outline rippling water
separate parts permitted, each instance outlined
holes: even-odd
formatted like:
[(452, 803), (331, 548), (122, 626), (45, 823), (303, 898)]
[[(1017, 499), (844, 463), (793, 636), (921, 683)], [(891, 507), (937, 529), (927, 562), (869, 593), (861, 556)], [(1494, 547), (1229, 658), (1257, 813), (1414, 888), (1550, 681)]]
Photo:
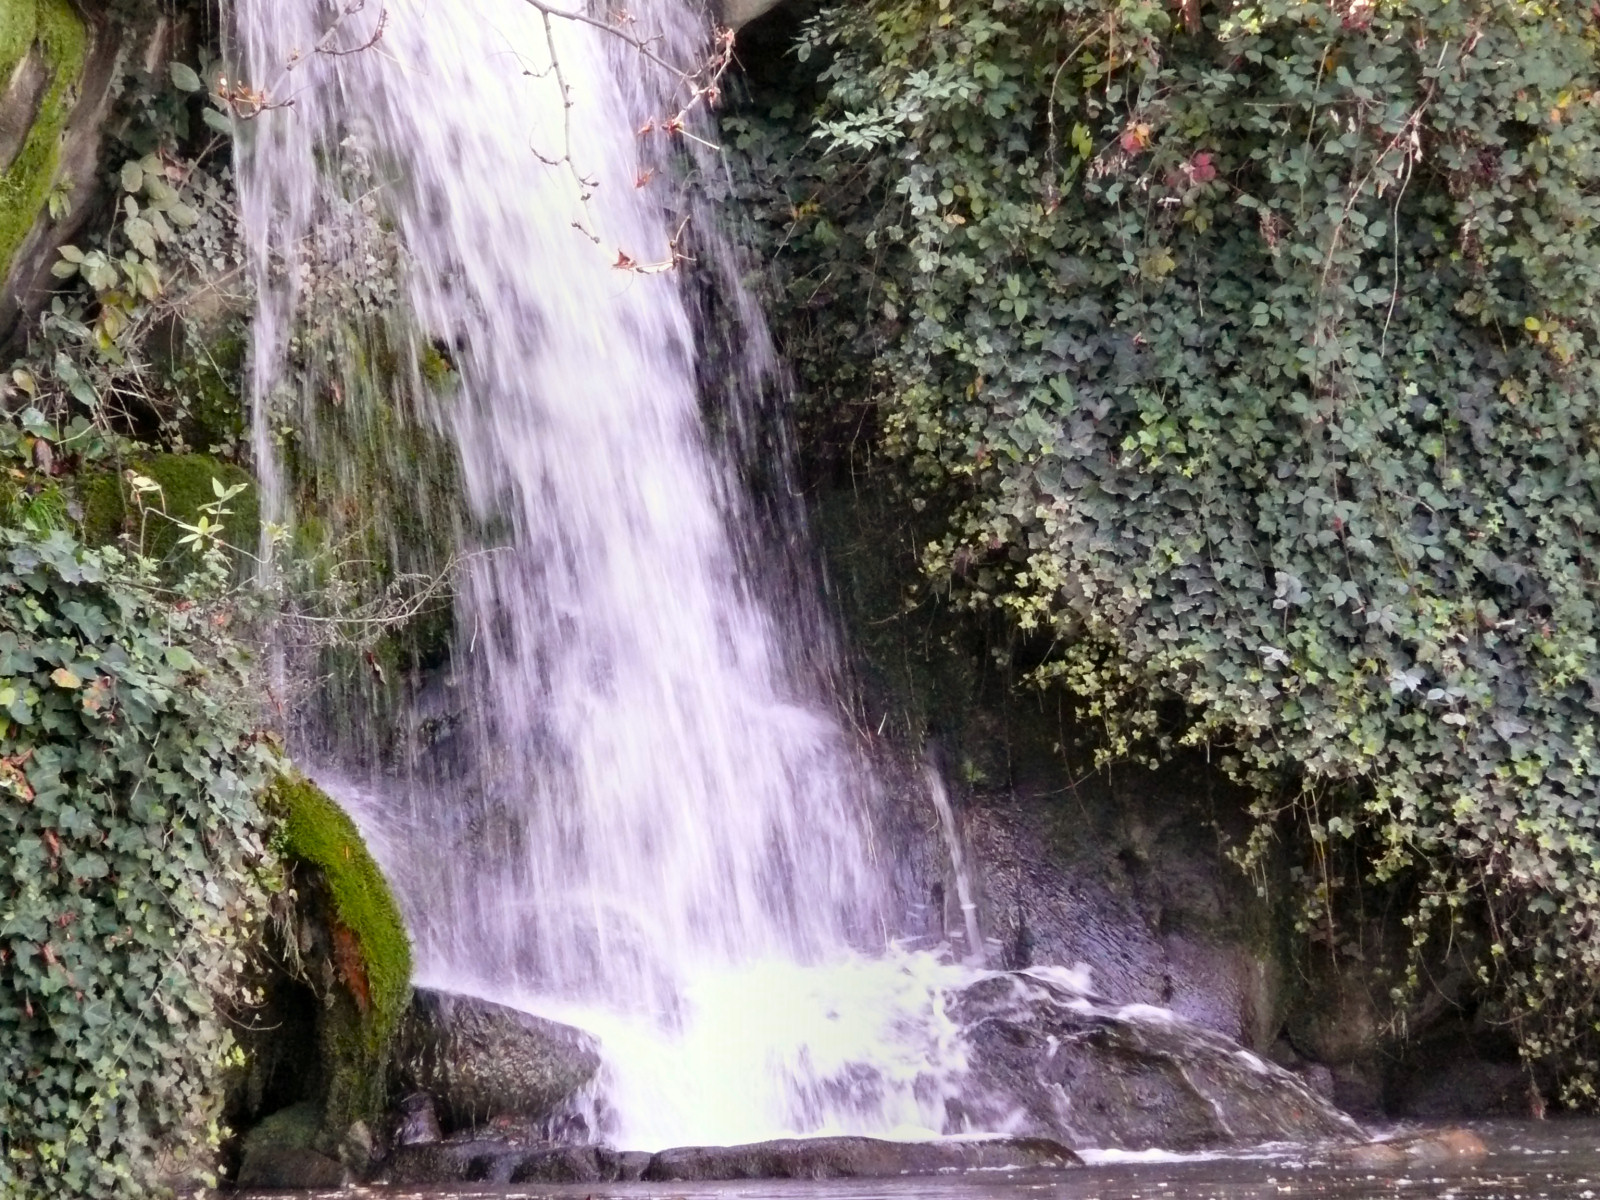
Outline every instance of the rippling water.
[(856, 1181), (577, 1185), (429, 1191), (410, 1188), (361, 1188), (305, 1196), (381, 1197), (385, 1200), (705, 1200), (1294, 1200), (1301, 1197), (1353, 1200), (1435, 1197), (1441, 1200), (1498, 1200), (1504, 1198), (1551, 1200), (1596, 1200), (1600, 1195), (1600, 1120), (1559, 1120), (1547, 1122), (1501, 1122), (1472, 1124), (1490, 1146), (1491, 1156), (1477, 1163), (1378, 1170), (1334, 1163), (1294, 1150), (1233, 1157), (1144, 1160), (1112, 1157), (1081, 1168), (1061, 1172), (975, 1173), (959, 1177)]

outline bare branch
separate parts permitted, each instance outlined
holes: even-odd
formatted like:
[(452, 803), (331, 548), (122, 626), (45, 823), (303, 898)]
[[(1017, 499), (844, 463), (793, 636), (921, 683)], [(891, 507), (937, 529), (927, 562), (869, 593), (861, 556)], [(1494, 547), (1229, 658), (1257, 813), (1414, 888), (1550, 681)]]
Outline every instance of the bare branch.
[(620, 26), (583, 13), (562, 8), (542, 0), (523, 0), (542, 14), (548, 31), (551, 18), (566, 20), (598, 29), (622, 41), (639, 52), (648, 60), (684, 80), (691, 79), (691, 73), (664, 60), (651, 49), (651, 43), (660, 39), (642, 39), (628, 32)]

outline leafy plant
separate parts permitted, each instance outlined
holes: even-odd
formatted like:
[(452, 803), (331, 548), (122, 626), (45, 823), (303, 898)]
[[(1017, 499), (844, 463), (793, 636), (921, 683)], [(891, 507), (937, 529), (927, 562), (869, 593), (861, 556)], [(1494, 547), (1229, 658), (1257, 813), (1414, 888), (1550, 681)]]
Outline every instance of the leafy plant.
[[(239, 367), (242, 322), (248, 303), (230, 167), (217, 161), (229, 138), (211, 126), (229, 121), (216, 65), (202, 60), (201, 71), (175, 61), (155, 76), (141, 71), (123, 82), (120, 119), (108, 133), (108, 142), (125, 152), (106, 182), (116, 201), (106, 226), (93, 228), (85, 244), (63, 244), (51, 271), (58, 280), (78, 286), (61, 289), (39, 316), (23, 359), (14, 366), (11, 391), (61, 427), (81, 421), (98, 429), (102, 447), (115, 456), (127, 452), (126, 439), (157, 440), (180, 451), (193, 444), (232, 456), (243, 429), (237, 390), (227, 377)], [(189, 117), (196, 106), (208, 116), (199, 139)], [(213, 77), (216, 87), (203, 96), (202, 72)]]
[(1286, 781), (1299, 781), (1293, 810), (1310, 842), (1358, 838), (1376, 875), (1415, 878), (1417, 947), (1468, 913), (1486, 932), (1481, 978), (1530, 1057), (1561, 1068), (1569, 1101), (1595, 1098), (1600, 901), (1596, 556), (1600, 551), (1596, 169), (1600, 169), (1597, 33), (1590, 10), (1572, 5), (1282, 0), (1173, 7), (1144, 0), (878, 0), (823, 10), (799, 41), (824, 93), (810, 109), (787, 97), (729, 123), (784, 272), (777, 301), (789, 359), (803, 364), (811, 416), (831, 436), (871, 431), (878, 449), (909, 466), (915, 503), (949, 515), (945, 535), (925, 548), (925, 568), (962, 603), (1006, 612), (1033, 647), (1036, 682), (1068, 686), (1106, 733), (1107, 754), (1158, 754), (1174, 739), (1217, 747), (1232, 770), (1258, 784), (1263, 839)]
[(215, 1005), (237, 989), (253, 922), (263, 910), (261, 813), (255, 797), (276, 754), (258, 734), (250, 667), (232, 638), (217, 593), (203, 578), (189, 581), (188, 600), (175, 604), (145, 560), (81, 546), (68, 534), (0, 528), (0, 864), (6, 878), (0, 921), (0, 1196), (130, 1197), (151, 1193), (161, 1167), (190, 1176), (206, 1169), (218, 1132), (221, 1074), (234, 1042)]

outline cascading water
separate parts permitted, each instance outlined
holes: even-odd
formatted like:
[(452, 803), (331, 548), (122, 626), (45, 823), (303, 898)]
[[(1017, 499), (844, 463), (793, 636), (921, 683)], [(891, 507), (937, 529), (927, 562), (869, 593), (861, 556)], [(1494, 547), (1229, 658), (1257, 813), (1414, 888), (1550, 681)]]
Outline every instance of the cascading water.
[[(752, 581), (748, 502), (702, 428), (696, 327), (673, 259), (687, 232), (666, 206), (640, 145), (696, 98), (658, 63), (704, 61), (711, 28), (682, 0), (636, 2), (622, 31), (650, 42), (648, 55), (609, 32), (511, 0), (388, 0), (384, 11), (322, 0), (236, 0), (236, 20), (251, 77), (270, 103), (249, 129), (239, 172), (262, 296), (256, 333), (257, 451), (271, 463), (267, 400), (280, 387), (297, 305), (299, 247), (311, 240), (344, 155), (362, 154), (380, 180), (380, 208), (405, 247), (407, 300), (419, 328), (449, 343), (463, 382), (432, 416), (454, 439), (475, 523), (503, 537), (501, 551), (472, 558), (457, 603), (457, 677), (472, 697), (461, 738), (478, 775), (470, 787), (434, 776), (344, 789), (397, 882), (416, 937), (419, 981), (517, 1004), (598, 1032), (609, 1055), (604, 1097), (618, 1141), (636, 1146), (820, 1132), (939, 1133), (960, 1054), (940, 1007), (946, 968), (931, 956), (885, 956), (885, 915), (866, 808), (871, 782), (832, 712), (798, 682), (799, 640)], [(761, 368), (765, 336), (750, 324), (743, 375)], [(692, 230), (701, 254), (719, 253), (709, 221)]]
[[(1003, 1130), (1117, 1138), (1114, 1127), (1083, 1124), (1072, 1088), (1099, 1071), (1115, 1091), (1130, 1055), (1150, 1054), (1176, 1105), (1201, 1096), (1225, 1137), (1339, 1131), (1341, 1119), (1285, 1073), (1161, 1013), (1118, 1009), (1088, 997), (1084, 976), (984, 972), (975, 894), (955, 813), (936, 776), (928, 781), (952, 862), (967, 960), (895, 946), (895, 905), (875, 854), (878, 784), (826, 696), (825, 628), (793, 588), (769, 586), (756, 511), (730, 458), (706, 432), (705, 407), (738, 433), (759, 427), (748, 410), (771, 352), (708, 213), (672, 181), (716, 166), (702, 122), (705, 82), (665, 68), (706, 59), (710, 25), (683, 0), (636, 0), (629, 12), (553, 15), (534, 0), (234, 0), (249, 90), (229, 85), (249, 119), (239, 143), (241, 196), (259, 299), (254, 341), (255, 442), (270, 518), (303, 536), (354, 511), (405, 510), (413, 527), (384, 543), (356, 525), (350, 555), (408, 563), (408, 538), (447, 537), (461, 553), (449, 679), (410, 697), (417, 711), (385, 719), (435, 727), (429, 754), (381, 766), (367, 741), (308, 735), (297, 750), (355, 813), (398, 889), (414, 938), (419, 983), (498, 1001), (588, 1029), (603, 1047), (590, 1131), (631, 1149), (830, 1133), (910, 1137)], [(718, 328), (697, 323), (688, 290), (703, 280), (721, 288)], [(450, 387), (420, 368), (428, 355), (454, 364)], [(290, 499), (326, 487), (309, 515)], [(703, 404), (709, 359), (719, 403)]]

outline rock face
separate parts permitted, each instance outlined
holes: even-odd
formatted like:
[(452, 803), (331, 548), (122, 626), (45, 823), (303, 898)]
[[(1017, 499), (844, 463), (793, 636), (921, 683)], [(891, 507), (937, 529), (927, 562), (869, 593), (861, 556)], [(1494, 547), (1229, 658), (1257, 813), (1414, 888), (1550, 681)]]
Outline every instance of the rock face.
[(536, 1123), (553, 1116), (560, 1105), (593, 1078), (601, 1063), (593, 1040), (581, 1031), (486, 1001), (434, 991), (418, 990), (403, 1025), (396, 1057), (396, 1077), (401, 1090), (430, 1093), (437, 1101), (442, 1122), (447, 1130), (461, 1130), (506, 1117)]
[(961, 1106), (974, 1127), (1004, 1127), (1082, 1147), (1189, 1151), (1283, 1141), (1308, 1142), (1361, 1136), (1360, 1128), (1296, 1077), (1218, 1035), (1161, 1010), (1140, 1006), (1116, 1007), (1083, 995), (1064, 983), (1034, 974), (1015, 973), (990, 976), (966, 988), (949, 1009), (968, 1038), (970, 1075)]
[(882, 733), (882, 744), (925, 747), (925, 760), (897, 773), (908, 796), (888, 819), (884, 840), (896, 846), (894, 889), (904, 908), (899, 934), (948, 941), (968, 954), (950, 852), (922, 780), (924, 765), (934, 766), (947, 783), (989, 965), (1017, 970), (1038, 965), (1088, 963), (1098, 989), (1125, 1002), (1161, 1005), (1263, 1053), (1277, 1039), (1293, 996), (1292, 941), (1273, 905), (1222, 852), (1249, 835), (1248, 797), (1199, 755), (1180, 756), (1158, 772), (1132, 766), (1097, 771), (1093, 733), (1078, 726), (1066, 691), (1023, 688), (992, 664), (1002, 647), (985, 645), (983, 629), (929, 598), (913, 550), (937, 536), (935, 529), (914, 523), (889, 501), (890, 487), (823, 489), (819, 493), (813, 514), (831, 583), (854, 652), (863, 724)]
[(731, 1147), (682, 1147), (653, 1154), (620, 1152), (600, 1146), (553, 1147), (509, 1139), (473, 1139), (426, 1147), (397, 1149), (381, 1177), (385, 1183), (410, 1186), (455, 1183), (519, 1184), (523, 1183), (702, 1182), (750, 1179), (798, 1179), (883, 1178), (989, 1170), (1070, 1167), (1081, 1162), (1070, 1149), (1047, 1139), (998, 1139), (905, 1143), (858, 1137), (779, 1140)]
[[(0, 5), (11, 10), (0, 26), (0, 122), (0, 262), (0, 339), (13, 336), (21, 316), (43, 305), (55, 281), (49, 273), (61, 244), (74, 241), (103, 199), (105, 133), (128, 71), (163, 72), (167, 61), (179, 55), (185, 33), (180, 22), (159, 13), (153, 4), (140, 14), (100, 0), (74, 5), (65, 0)], [(23, 44), (6, 44), (21, 29)]]
[(736, 30), (780, 5), (784, 0), (720, 0), (718, 7), (719, 15), (723, 24)]

